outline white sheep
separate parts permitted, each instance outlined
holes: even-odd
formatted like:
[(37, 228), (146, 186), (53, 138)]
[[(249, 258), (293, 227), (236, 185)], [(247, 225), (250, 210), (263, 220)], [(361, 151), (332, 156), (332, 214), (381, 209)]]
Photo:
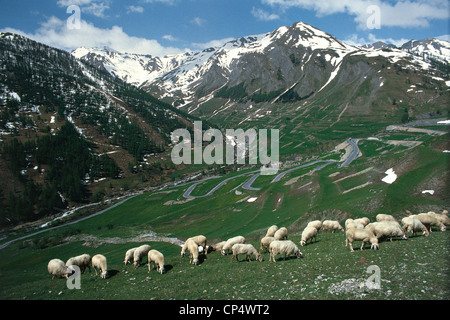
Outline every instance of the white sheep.
[(344, 231), (344, 229), (337, 220), (324, 220), (322, 224), (322, 226), (321, 231), (324, 232), (330, 230), (332, 230), (332, 234), (336, 230)]
[(353, 220), (354, 222), (362, 224), (364, 226), (365, 226), (370, 223), (370, 219), (367, 217), (364, 217), (356, 219)]
[(227, 254), (230, 249), (231, 251), (232, 246), (237, 243), (245, 243), (246, 240), (245, 237), (241, 236), (237, 236), (227, 240), (225, 244), (222, 248), (222, 252), (221, 250), (222, 255), (223, 255)]
[(97, 268), (101, 272), (100, 277), (104, 279), (106, 278), (107, 274), (107, 261), (106, 257), (100, 254), (97, 254), (93, 256), (91, 262), (92, 262), (92, 266), (94, 269), (97, 277)]
[(189, 239), (185, 242), (186, 250), (190, 251), (189, 252), (189, 263), (191, 264), (198, 265), (199, 263), (199, 247), (195, 242), (194, 240), (190, 239)]
[(215, 244), (208, 246), (208, 250), (209, 252), (216, 251), (221, 251), (226, 242), (227, 241), (223, 241), (219, 242)]
[(416, 232), (418, 232), (422, 231), (424, 235), (428, 237), (429, 236), (429, 232), (425, 226), (421, 223), (421, 221), (415, 218), (411, 217), (405, 217), (401, 220), (403, 225), (403, 229), (406, 234), (408, 233), (412, 233), (414, 237)]
[(313, 239), (315, 240), (318, 233), (317, 229), (313, 227), (306, 227), (303, 231), (301, 236), (301, 240), (300, 242), (301, 246), (303, 246), (307, 244), (307, 243), (309, 239), (311, 244)]
[(262, 261), (262, 257), (260, 253), (255, 249), (253, 245), (249, 244), (247, 244), (237, 243), (232, 246), (232, 255), (231, 262), (232, 264), (234, 257), (238, 262), (238, 255), (241, 254), (245, 254), (249, 262), (251, 261), (250, 257), (251, 255), (255, 255), (255, 259), (260, 262)]
[(150, 272), (151, 266), (152, 263), (154, 266), (160, 274), (163, 274), (164, 270), (165, 272), (164, 265), (164, 255), (160, 252), (156, 250), (153, 249), (148, 252), (148, 269)]
[[(429, 211), (428, 214), (434, 217), (444, 225), (446, 226), (450, 225), (450, 219), (447, 214), (443, 213), (444, 214), (440, 214), (433, 212)], [(446, 212), (446, 210), (443, 211)]]
[(126, 251), (124, 260), (124, 264), (126, 265), (130, 262), (131, 264), (131, 260), (134, 259), (134, 253), (137, 248), (138, 247), (133, 247), (135, 248), (132, 248)]
[(388, 220), (386, 221), (374, 222), (367, 225), (365, 228), (373, 232), (378, 239), (385, 237), (389, 237), (391, 242), (393, 237), (397, 237), (397, 236), (401, 237), (406, 240), (407, 238), (406, 234), (400, 226), (397, 221), (392, 221)]
[(346, 234), (345, 245), (347, 247), (349, 243), (351, 252), (354, 252), (353, 247), (353, 242), (356, 241), (362, 241), (362, 243), (361, 250), (365, 249), (364, 248), (365, 243), (371, 242), (371, 249), (379, 249), (378, 239), (374, 234), (374, 233), (367, 229), (350, 228), (346, 230)]
[(267, 231), (266, 235), (264, 236), (269, 237), (273, 237), (275, 233), (278, 229), (278, 226), (274, 225), (272, 225)]
[(397, 221), (392, 215), (384, 214), (379, 214), (376, 216), (376, 220), (377, 222), (386, 221), (394, 221), (398, 222)]
[(319, 232), (322, 226), (322, 222), (319, 220), (315, 220), (310, 222), (307, 224), (307, 227), (315, 227)]
[(277, 240), (283, 240), (287, 239), (288, 235), (288, 231), (287, 228), (283, 227), (280, 227), (274, 234), (274, 238)]
[[(181, 256), (183, 257), (185, 256), (185, 252), (187, 248), (186, 246), (186, 242), (189, 240), (193, 240), (198, 246), (204, 248), (204, 250), (206, 255), (208, 250), (207, 245), (207, 241), (206, 237), (202, 235), (198, 235), (187, 239), (185, 243), (182, 248), (181, 252)], [(201, 249), (200, 251), (202, 251)]]
[(432, 226), (439, 227), (441, 231), (445, 231), (446, 229), (445, 225), (434, 216), (426, 213), (424, 214), (419, 214), (410, 216), (421, 221), (429, 231), (431, 233), (432, 231)]
[(68, 275), (70, 272), (68, 268), (61, 259), (53, 259), (49, 261), (47, 268), (48, 272), (52, 275), (52, 281), (56, 276), (68, 278)]
[(275, 240), (270, 243), (269, 248), (270, 255), (269, 262), (276, 262), (276, 261), (275, 257), (279, 254), (284, 254), (284, 260), (288, 256), (294, 255), (298, 258), (302, 258), (302, 254), (299, 249), (295, 244), (295, 243), (290, 240)]
[(345, 229), (347, 230), (351, 228), (360, 229), (364, 229), (364, 225), (360, 223), (354, 221), (356, 220), (350, 218), (345, 221)]
[(81, 272), (84, 273), (85, 269), (88, 268), (89, 268), (89, 272), (91, 271), (90, 267), (91, 261), (91, 256), (88, 254), (83, 254), (78, 256), (69, 258), (66, 263), (67, 268), (68, 267), (72, 265), (75, 265), (79, 267)]
[(133, 264), (135, 268), (137, 268), (141, 262), (142, 258), (147, 256), (149, 251), (151, 250), (151, 247), (149, 245), (145, 244), (136, 248), (133, 255), (134, 260)]
[(268, 252), (268, 248), (271, 242), (275, 240), (277, 240), (272, 236), (266, 236), (261, 239), (259, 253), (264, 249), (264, 252)]

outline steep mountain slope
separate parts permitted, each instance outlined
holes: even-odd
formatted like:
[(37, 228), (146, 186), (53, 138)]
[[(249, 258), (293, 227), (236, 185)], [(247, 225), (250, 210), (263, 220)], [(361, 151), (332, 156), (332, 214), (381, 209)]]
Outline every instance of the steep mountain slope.
[[(308, 106), (320, 102), (326, 107), (333, 105), (337, 116), (348, 104), (350, 109), (359, 107), (359, 101), (364, 101), (363, 114), (367, 113), (368, 105), (382, 101), (386, 104), (382, 110), (374, 109), (370, 113), (385, 116), (384, 109), (390, 109), (400, 101), (409, 103), (403, 107), (420, 109), (413, 116), (443, 108), (445, 101), (437, 98), (436, 94), (443, 95), (447, 88), (444, 81), (449, 79), (446, 65), (450, 59), (448, 42), (432, 39), (407, 43), (401, 48), (379, 44), (366, 47), (349, 46), (331, 35), (300, 21), (289, 27), (281, 27), (267, 34), (244, 37), (227, 43), (221, 47), (208, 49), (203, 51), (162, 58), (137, 56), (142, 67), (135, 77), (137, 83), (145, 77), (149, 78), (140, 84), (142, 88), (181, 109), (217, 123), (233, 126), (245, 121), (255, 120), (268, 112), (275, 112), (274, 106), (283, 107), (290, 103), (289, 112), (295, 114), (294, 110), (309, 110)], [(83, 60), (94, 61), (124, 78), (128, 77), (125, 70), (104, 51), (79, 49), (72, 53)], [(410, 85), (421, 86), (420, 99), (411, 96)], [(120, 54), (123, 63), (129, 63), (128, 55)], [(396, 110), (389, 115), (399, 117)]]
[(161, 182), (166, 174), (162, 172), (165, 167), (164, 153), (170, 141), (170, 133), (177, 128), (191, 127), (192, 118), (171, 106), (158, 100), (147, 93), (119, 79), (100, 69), (78, 60), (68, 53), (11, 33), (1, 33), (0, 38), (0, 102), (1, 106), (0, 123), (1, 150), (0, 165), (9, 179), (2, 179), (0, 200), (8, 204), (1, 209), (10, 221), (21, 220), (24, 216), (33, 217), (34, 213), (49, 214), (70, 202), (79, 202), (89, 198), (99, 200), (106, 191), (95, 189), (96, 182), (132, 178), (138, 173), (146, 180)]

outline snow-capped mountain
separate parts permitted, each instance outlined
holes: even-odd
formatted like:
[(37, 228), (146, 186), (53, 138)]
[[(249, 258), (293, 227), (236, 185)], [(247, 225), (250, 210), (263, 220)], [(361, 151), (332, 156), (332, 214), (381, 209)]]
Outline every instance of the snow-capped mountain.
[[(432, 39), (420, 41), (411, 41), (400, 48), (380, 43), (363, 47), (351, 46), (327, 33), (302, 22), (298, 22), (290, 26), (283, 26), (269, 33), (244, 37), (226, 43), (220, 47), (170, 56), (158, 57), (121, 53), (108, 49), (77, 49), (72, 54), (78, 58), (102, 66), (111, 73), (128, 82), (132, 83), (190, 113), (201, 113), (203, 109), (211, 116), (227, 109), (232, 110), (231, 106), (245, 101), (274, 103), (279, 102), (300, 101), (322, 92), (335, 79), (345, 79), (346, 75), (341, 74), (341, 70), (360, 73), (360, 77), (368, 77), (359, 70), (349, 70), (347, 65), (351, 59), (369, 59), (379, 57), (390, 63), (398, 63), (402, 61), (407, 69), (429, 70), (433, 68), (432, 60), (423, 57), (433, 57), (442, 62), (450, 62), (449, 42)], [(214, 110), (207, 106), (211, 104), (215, 105)], [(217, 98), (223, 99), (216, 103)]]

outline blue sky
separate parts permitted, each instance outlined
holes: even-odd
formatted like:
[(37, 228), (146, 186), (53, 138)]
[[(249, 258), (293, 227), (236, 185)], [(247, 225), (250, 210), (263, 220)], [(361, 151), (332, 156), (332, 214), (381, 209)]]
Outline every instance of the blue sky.
[[(191, 50), (197, 50), (220, 44), (233, 38), (269, 32), (279, 27), (302, 21), (331, 34), (338, 38), (351, 44), (362, 44), (379, 40), (399, 44), (411, 39), (422, 39), (430, 37), (443, 37), (448, 40), (449, 28), (449, 7), (448, 0), (404, 0), (400, 1), (384, 0), (124, 0), (18, 0), (10, 1), (0, 0), (0, 31), (10, 31), (22, 34), (38, 41), (67, 50), (72, 50), (80, 46), (91, 47), (108, 46), (120, 51), (146, 53), (159, 56)], [(73, 29), (67, 27), (67, 20), (73, 18), (75, 11), (66, 12), (69, 5), (75, 5), (79, 13), (79, 28)]]

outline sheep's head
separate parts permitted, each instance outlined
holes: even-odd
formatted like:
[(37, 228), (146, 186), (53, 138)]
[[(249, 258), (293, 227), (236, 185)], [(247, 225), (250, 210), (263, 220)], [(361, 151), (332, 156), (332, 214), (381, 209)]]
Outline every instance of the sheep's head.
[(295, 253), (297, 258), (301, 258), (302, 256), (302, 252), (301, 254), (300, 250), (299, 250)]
[(104, 270), (101, 274), (101, 278), (106, 279), (107, 273), (106, 269), (105, 272)]
[(447, 226), (443, 225), (440, 230), (443, 232), (446, 231), (446, 227)]
[(379, 248), (378, 240), (375, 244), (375, 242), (371, 244), (371, 249), (376, 250), (380, 249)]
[(256, 256), (256, 260), (260, 262), (264, 261), (263, 260), (263, 258), (261, 254), (257, 253)]
[(225, 250), (221, 250), (221, 254), (224, 255), (226, 254), (226, 251)]
[(306, 244), (305, 240), (301, 240), (300, 243), (301, 246), (304, 246), (305, 242)]

